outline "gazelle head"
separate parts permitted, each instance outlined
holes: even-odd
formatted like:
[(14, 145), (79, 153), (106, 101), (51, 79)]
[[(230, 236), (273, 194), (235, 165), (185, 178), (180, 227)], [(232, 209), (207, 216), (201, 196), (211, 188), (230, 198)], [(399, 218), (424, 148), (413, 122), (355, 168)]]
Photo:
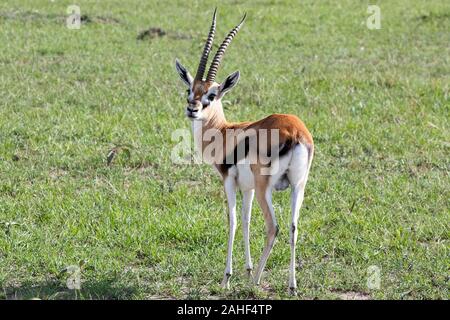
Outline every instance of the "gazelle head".
[(239, 80), (240, 75), (239, 71), (232, 73), (221, 83), (215, 82), (216, 75), (225, 51), (230, 43), (241, 27), (246, 17), (245, 15), (237, 26), (231, 30), (220, 46), (212, 62), (205, 79), (204, 76), (209, 54), (211, 50), (216, 28), (216, 11), (215, 9), (210, 30), (200, 61), (195, 78), (194, 79), (184, 66), (176, 58), (176, 69), (180, 77), (187, 87), (187, 100), (186, 113), (187, 117), (193, 120), (208, 120), (214, 113), (214, 108), (222, 108), (221, 100), (224, 95), (236, 85)]

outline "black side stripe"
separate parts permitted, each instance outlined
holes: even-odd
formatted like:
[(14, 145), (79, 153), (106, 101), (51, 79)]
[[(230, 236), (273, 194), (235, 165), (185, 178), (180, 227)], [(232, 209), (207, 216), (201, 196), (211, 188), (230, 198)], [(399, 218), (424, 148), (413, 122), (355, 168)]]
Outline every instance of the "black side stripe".
[[(233, 157), (232, 160), (229, 154), (224, 157), (222, 167), (225, 167), (227, 170), (234, 165), (243, 158), (247, 157), (249, 151), (250, 145), (250, 139), (247, 135), (244, 139), (244, 142), (241, 141), (234, 149), (233, 153)], [(244, 143), (244, 155), (238, 158), (239, 154), (238, 149), (239, 151), (241, 147), (242, 149), (242, 143)]]
[(285, 140), (287, 141), (282, 144), (280, 144), (279, 151), (279, 157), (286, 155), (296, 144), (293, 144), (292, 140), (288, 139), (290, 140)]
[[(293, 143), (293, 141), (289, 139), (283, 143), (279, 145), (278, 157), (281, 157), (285, 155), (299, 143)], [(272, 162), (271, 160), (269, 163), (269, 167), (272, 163)], [(269, 151), (270, 153), (270, 150)]]
[[(233, 155), (233, 159), (229, 156), (224, 156), (223, 162), (220, 166), (224, 171), (228, 171), (231, 167), (235, 165), (243, 158), (247, 157), (250, 147), (250, 141), (249, 137), (245, 137), (244, 142), (242, 142), (234, 148)], [(299, 143), (293, 143), (292, 139), (287, 141), (279, 145), (278, 157), (281, 157), (285, 155)], [(244, 150), (244, 156), (238, 157), (238, 151), (242, 143), (245, 143)], [(268, 153), (267, 157), (271, 157), (271, 151), (269, 148)], [(268, 164), (270, 166), (272, 162), (271, 160)], [(259, 147), (258, 150), (259, 153)]]

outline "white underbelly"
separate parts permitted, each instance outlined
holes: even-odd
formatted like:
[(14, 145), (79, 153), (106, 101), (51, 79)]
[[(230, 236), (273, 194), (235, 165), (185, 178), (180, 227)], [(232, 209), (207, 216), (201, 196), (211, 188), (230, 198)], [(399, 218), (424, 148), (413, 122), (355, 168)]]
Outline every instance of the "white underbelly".
[[(266, 174), (270, 175), (269, 187), (275, 190), (284, 190), (289, 186), (292, 179), (295, 184), (297, 184), (297, 171), (307, 165), (307, 155), (304, 151), (305, 147), (301, 145), (295, 147), (294, 152), (290, 151), (289, 153), (280, 158), (272, 159), (271, 165)], [(242, 159), (238, 164), (231, 166), (227, 174), (235, 178), (237, 187), (242, 191), (245, 191), (255, 189), (255, 179), (249, 163), (245, 163)], [(306, 160), (302, 161), (297, 160), (300, 156)], [(290, 168), (291, 164), (295, 167)], [(294, 153), (295, 157), (292, 157)]]
[(238, 164), (237, 166), (238, 174), (237, 179), (237, 183), (239, 187), (242, 191), (250, 190), (255, 188), (255, 185), (254, 176), (249, 164)]
[(229, 170), (228, 174), (235, 177), (238, 188), (243, 191), (250, 190), (254, 189), (255, 187), (254, 176), (249, 164), (244, 164), (246, 163), (240, 164), (239, 163), (236, 165), (231, 167)]

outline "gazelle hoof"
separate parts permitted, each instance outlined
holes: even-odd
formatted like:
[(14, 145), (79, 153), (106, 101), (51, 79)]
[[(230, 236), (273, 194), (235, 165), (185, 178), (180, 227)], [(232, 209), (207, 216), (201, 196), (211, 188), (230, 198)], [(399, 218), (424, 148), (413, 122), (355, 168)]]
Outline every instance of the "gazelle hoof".
[(224, 289), (228, 290), (230, 287), (230, 280), (231, 274), (225, 274), (225, 275), (221, 284), (221, 287)]
[(225, 290), (229, 290), (230, 288), (230, 286), (229, 282), (222, 282), (221, 284), (221, 288)]
[(247, 268), (247, 276), (249, 280), (253, 280), (253, 269), (249, 268), (248, 270)]
[(289, 295), (292, 296), (297, 296), (297, 288), (295, 287), (290, 287), (289, 290)]

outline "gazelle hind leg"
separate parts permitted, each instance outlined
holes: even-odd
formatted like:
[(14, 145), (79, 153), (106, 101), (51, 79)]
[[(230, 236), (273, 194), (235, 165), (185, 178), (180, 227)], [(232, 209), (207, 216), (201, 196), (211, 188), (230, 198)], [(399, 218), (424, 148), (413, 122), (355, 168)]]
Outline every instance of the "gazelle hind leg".
[(233, 246), (236, 228), (236, 183), (233, 177), (227, 177), (224, 182), (225, 191), (226, 193), (229, 210), (228, 216), (229, 224), (229, 235), (227, 255), (226, 266), (224, 273), (224, 277), (222, 283), (222, 288), (228, 289), (230, 280), (232, 273), (232, 258)]
[(289, 292), (295, 295), (297, 286), (296, 279), (296, 245), (298, 233), (298, 226), (299, 212), (303, 202), (305, 188), (309, 172), (310, 165), (312, 160), (312, 149), (300, 144), (294, 148), (289, 170), (288, 177), (292, 185), (291, 196), (291, 216), (290, 237), (291, 255), (289, 273)]
[(296, 279), (296, 245), (298, 233), (298, 225), (299, 211), (303, 201), (304, 193), (304, 184), (303, 183), (292, 187), (291, 196), (291, 210), (292, 214), (291, 218), (290, 235), (290, 239), (291, 255), (289, 273), (289, 290), (290, 294), (295, 295), (297, 286)]
[(252, 275), (253, 266), (251, 257), (249, 236), (250, 230), (250, 224), (251, 216), (252, 204), (254, 196), (254, 190), (243, 191), (243, 195), (242, 218), (242, 224), (244, 244), (245, 258), (245, 264), (248, 275), (251, 279)]
[(266, 241), (264, 249), (258, 265), (254, 280), (255, 284), (259, 285), (263, 271), (274, 244), (276, 237), (278, 233), (278, 227), (272, 205), (272, 191), (270, 187), (267, 183), (267, 177), (265, 182), (260, 182), (256, 187), (256, 197), (259, 204), (263, 213), (264, 218), (266, 226)]

